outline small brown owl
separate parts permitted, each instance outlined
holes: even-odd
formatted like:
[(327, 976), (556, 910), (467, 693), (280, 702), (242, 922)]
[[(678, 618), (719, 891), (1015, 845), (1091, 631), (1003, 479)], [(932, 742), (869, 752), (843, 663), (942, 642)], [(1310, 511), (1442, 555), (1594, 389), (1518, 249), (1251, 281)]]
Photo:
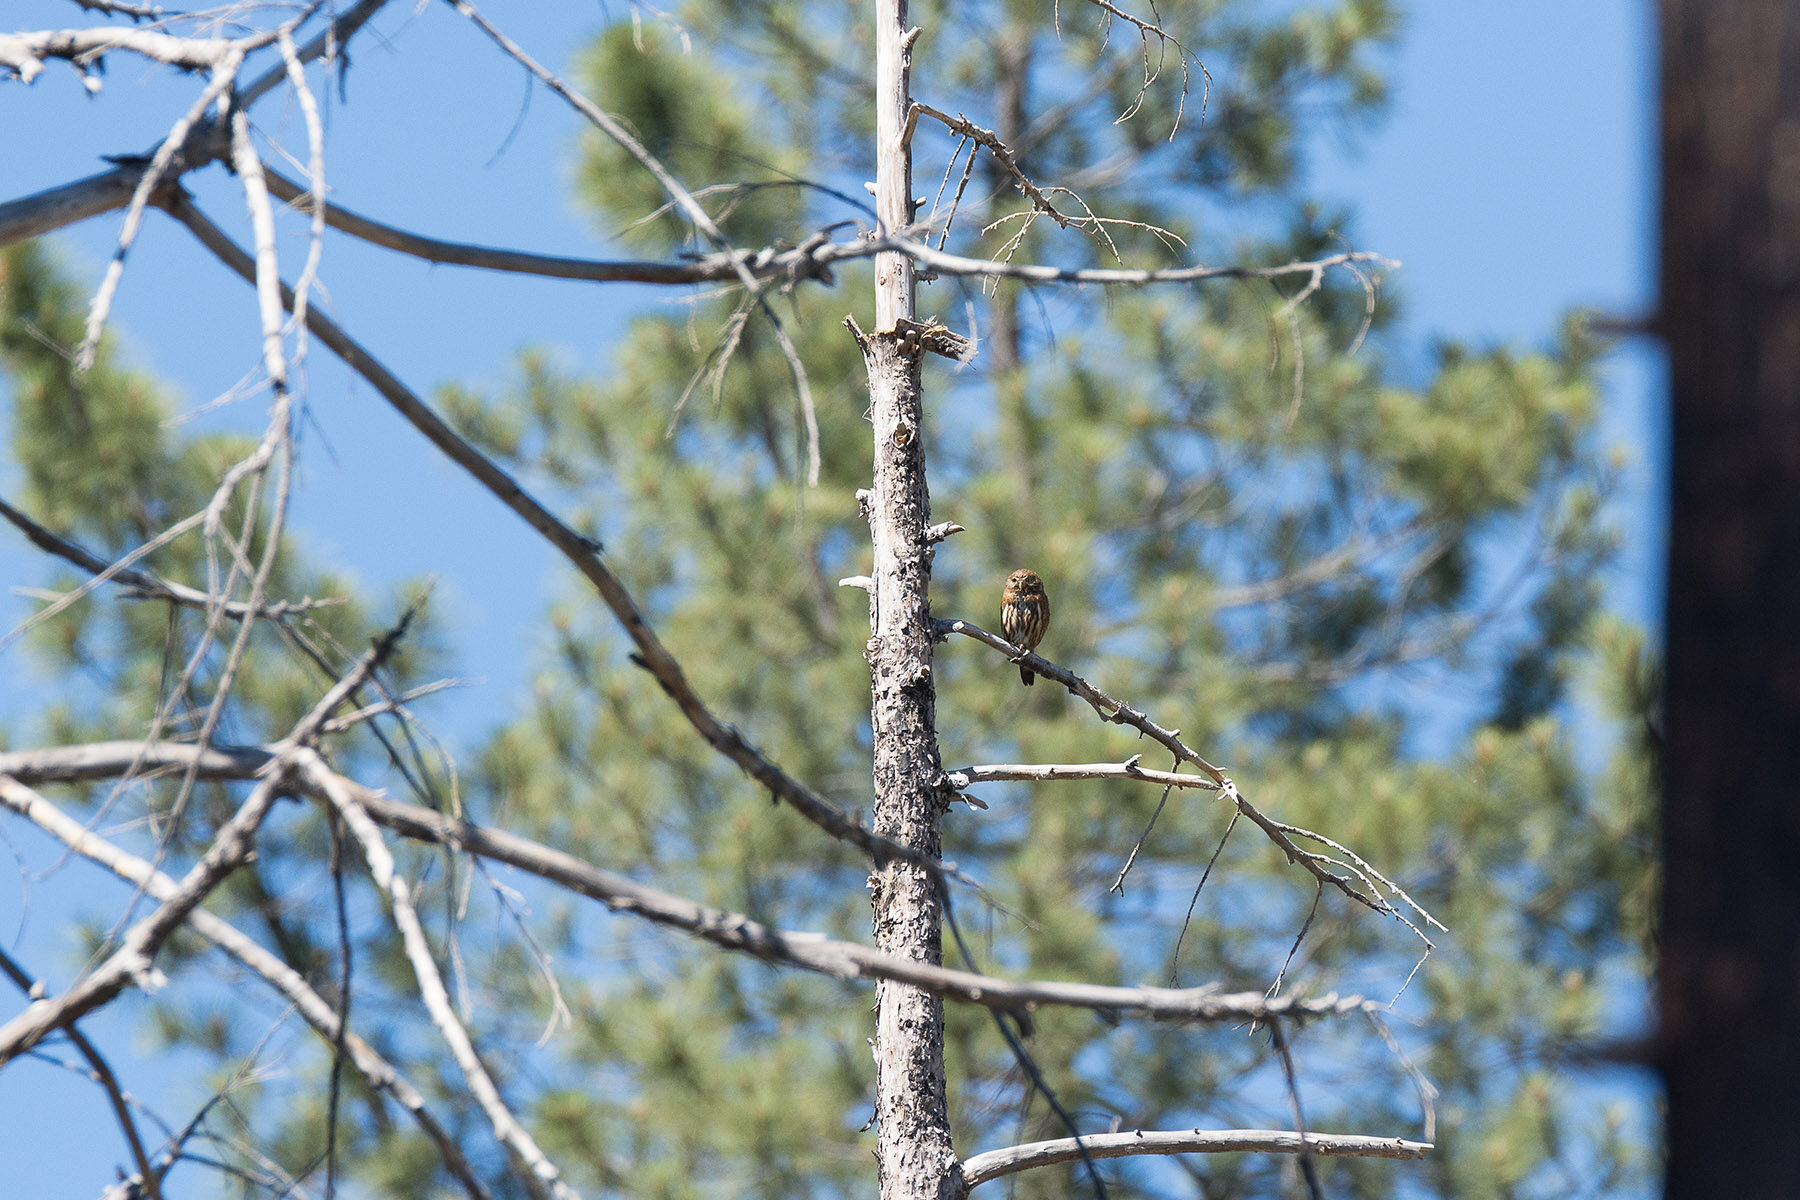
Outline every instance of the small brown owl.
[[(1050, 603), (1042, 580), (1033, 570), (1021, 569), (1012, 573), (1006, 581), (1002, 598), (1001, 624), (1004, 636), (1024, 650), (1031, 651), (1040, 643), (1047, 630), (1050, 617)], [(1020, 672), (1023, 685), (1032, 686), (1035, 679), (1033, 672), (1021, 665)]]

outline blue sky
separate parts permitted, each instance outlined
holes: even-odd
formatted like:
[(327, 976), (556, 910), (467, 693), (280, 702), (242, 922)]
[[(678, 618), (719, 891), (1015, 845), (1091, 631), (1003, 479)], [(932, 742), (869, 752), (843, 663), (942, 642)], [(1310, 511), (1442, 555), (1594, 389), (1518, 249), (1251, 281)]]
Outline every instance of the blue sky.
[[(1395, 103), (1383, 124), (1349, 138), (1320, 134), (1313, 190), (1355, 209), (1355, 242), (1403, 261), (1404, 317), (1395, 336), (1418, 348), (1440, 336), (1475, 343), (1543, 344), (1570, 306), (1632, 315), (1650, 308), (1654, 282), (1653, 9), (1628, 0), (1462, 0), (1414, 4), (1391, 71)], [(574, 205), (570, 183), (576, 120), (542, 91), (525, 100), (524, 79), (445, 6), (400, 4), (379, 25), (385, 39), (361, 38), (346, 103), (331, 102), (330, 181), (346, 205), (444, 237), (603, 257), (610, 248)], [(451, 735), (471, 735), (500, 720), (527, 688), (538, 619), (557, 578), (550, 554), (321, 352), (309, 361), (310, 416), (293, 519), (310, 554), (349, 566), (372, 591), (436, 573), (434, 606), (461, 675), (481, 681), (433, 706), (432, 719)], [(622, 313), (660, 299), (643, 287), (602, 288), (429, 266), (335, 237), (326, 248), (327, 305), (398, 374), (424, 393), (446, 381), (499, 382), (524, 344), (552, 346), (570, 366), (601, 370)], [(172, 382), (186, 411), (227, 390), (256, 365), (257, 337), (247, 291), (154, 213), (131, 259), (112, 324), (133, 360)], [(0, 83), (1, 192), (8, 198), (100, 170), (96, 155), (150, 146), (193, 95), (190, 80), (174, 84), (121, 56), (93, 99), (66, 70), (51, 69), (30, 88)], [(45, 1200), (98, 1194), (122, 1153), (92, 1085), (51, 1067), (22, 1063), (0, 1074), (0, 1124), (10, 1186)], [(1629, 543), (1610, 587), (1613, 607), (1640, 621), (1657, 619), (1661, 588), (1662, 366), (1654, 350), (1629, 344), (1608, 361), (1604, 438), (1625, 448), (1633, 465), (1620, 503)], [(16, 952), (59, 987), (76, 965), (61, 919), (112, 890), (79, 869), (22, 888), (0, 866), (0, 938), (25, 925)], [(86, 1023), (134, 1089), (179, 1119), (198, 1086), (165, 1060), (143, 1059), (135, 999)], [(602, 4), (492, 2), (488, 14), (546, 62), (560, 68), (610, 13)], [(59, 234), (54, 243), (77, 275), (96, 279), (117, 235), (116, 215)], [(0, 655), (0, 721), (30, 712), (40, 683), (16, 649)], [(57, 0), (9, 0), (8, 29), (79, 24), (79, 10)], [(19, 538), (0, 529), (0, 581), (41, 581), (39, 565)], [(203, 206), (241, 226), (234, 192), (217, 167), (192, 180)], [(275, 97), (256, 113), (261, 126), (298, 146), (298, 119)], [(0, 828), (35, 872), (54, 862), (45, 845), (12, 823)], [(261, 427), (254, 400), (203, 418), (236, 427)], [(10, 628), (30, 610), (24, 599), (0, 593), (0, 627)], [(17, 467), (0, 460), (0, 495), (9, 493)], [(297, 264), (304, 249), (296, 240), (282, 249)]]

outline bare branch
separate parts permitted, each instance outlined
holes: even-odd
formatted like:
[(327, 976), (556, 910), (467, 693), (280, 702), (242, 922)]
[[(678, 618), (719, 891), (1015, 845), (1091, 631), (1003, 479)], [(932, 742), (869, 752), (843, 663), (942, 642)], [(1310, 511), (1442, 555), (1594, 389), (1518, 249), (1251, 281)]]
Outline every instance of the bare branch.
[(129, 569), (130, 565), (202, 524), (206, 514), (202, 511), (183, 519), (112, 563), (103, 565), (89, 581), (34, 614), (0, 639), (0, 650), (29, 628), (50, 618)]
[(249, 856), (254, 833), (286, 785), (288, 771), (277, 765), (257, 786), (235, 815), (221, 828), (211, 848), (162, 906), (128, 930), (119, 949), (58, 998), (37, 1000), (0, 1028), (0, 1067), (36, 1045), (53, 1032), (108, 1003), (133, 982), (147, 991), (158, 990), (164, 981), (153, 962), (153, 956), (203, 899)]
[(1297, 1074), (1290, 1049), (1280, 1020), (1269, 1023), (1270, 1035), (1282, 1066), (1292, 1115), (1299, 1135), (1299, 1159), (1302, 1176), (1306, 1184), (1311, 1200), (1324, 1200), (1322, 1188), (1317, 1172), (1314, 1156), (1307, 1138), (1307, 1131), (1302, 1104), (1298, 1089)]
[(395, 629), (374, 645), (277, 747), (258, 776), (260, 781), (230, 820), (219, 830), (210, 848), (161, 906), (126, 932), (119, 949), (57, 999), (38, 1000), (0, 1029), (0, 1066), (42, 1041), (51, 1032), (112, 1001), (131, 983), (154, 992), (164, 980), (154, 965), (154, 955), (200, 903), (251, 855), (255, 833), (277, 798), (290, 788), (293, 760), (337, 706), (361, 684), (400, 639), (415, 610), (410, 608)]
[[(240, 107), (230, 115), (231, 163), (242, 184), (253, 230), (256, 265), (256, 290), (262, 333), (264, 367), (279, 396), (284, 397), (287, 390), (287, 363), (283, 345), (281, 281), (275, 241), (274, 219), (262, 166), (251, 140), (247, 115)], [(278, 538), (279, 528), (271, 531), (272, 538)], [(298, 309), (304, 310), (303, 297)]]
[(231, 88), (244, 58), (244, 49), (235, 47), (213, 70), (212, 79), (186, 112), (172, 126), (135, 183), (116, 248), (90, 306), (82, 342), (76, 353), (76, 370), (85, 372), (93, 366), (101, 334), (124, 269), (125, 258), (140, 228), (144, 210), (208, 108)]
[(462, 1072), (471, 1092), (491, 1123), (497, 1139), (525, 1165), (531, 1177), (542, 1183), (557, 1200), (579, 1200), (578, 1194), (563, 1181), (561, 1174), (504, 1102), (452, 1006), (423, 927), (412, 904), (409, 885), (399, 873), (382, 836), (346, 780), (332, 772), (315, 752), (308, 749), (296, 753), (295, 764), (299, 772), (331, 805), (361, 845), (372, 877), (386, 894), (425, 1007)]
[[(174, 897), (179, 887), (176, 881), (152, 868), (150, 864), (85, 829), (82, 824), (22, 783), (0, 771), (0, 804), (17, 812), (76, 851), (163, 902)], [(328, 1045), (337, 1045), (341, 1028), (332, 1006), (311, 987), (300, 974), (234, 926), (201, 907), (189, 914), (187, 926), (265, 981), (288, 1001)], [(442, 1157), (448, 1170), (473, 1200), (490, 1200), (489, 1192), (476, 1175), (453, 1134), (431, 1114), (421, 1093), (358, 1035), (344, 1030), (341, 1035), (351, 1062), (371, 1086), (389, 1096), (409, 1112)]]
[[(348, 40), (386, 4), (388, 0), (360, 0), (357, 4), (341, 13), (323, 30), (298, 49), (295, 56), (302, 65), (322, 57), (332, 58), (342, 56)], [(272, 66), (237, 93), (236, 102), (240, 107), (248, 107), (279, 85), (286, 76), (288, 68), (286, 62)], [(289, 25), (290, 30), (297, 27), (297, 22)]]
[[(1176, 1131), (1143, 1130), (1083, 1136), (1079, 1145), (1095, 1158), (1194, 1153), (1240, 1153), (1251, 1152), (1297, 1154), (1304, 1148), (1312, 1153), (1327, 1156), (1374, 1157), (1405, 1160), (1418, 1159), (1434, 1148), (1431, 1143), (1347, 1134), (1306, 1133), (1255, 1129), (1210, 1131), (1197, 1129)], [(993, 1150), (970, 1157), (963, 1162), (964, 1178), (968, 1188), (1032, 1168), (1078, 1161), (1080, 1154), (1076, 1139), (1066, 1138)]]
[(1234, 782), (1220, 769), (1183, 743), (1177, 731), (1160, 727), (1145, 714), (1104, 693), (1083, 678), (1033, 653), (1024, 652), (1003, 638), (969, 622), (958, 620), (935, 620), (933, 634), (942, 638), (954, 633), (975, 639), (1005, 655), (1008, 659), (1057, 682), (1091, 705), (1103, 720), (1132, 727), (1165, 747), (1180, 761), (1190, 762), (1202, 770), (1242, 815), (1255, 822), (1291, 861), (1303, 867), (1324, 885), (1332, 886), (1354, 901), (1407, 925), (1430, 948), (1431, 939), (1382, 896), (1380, 889), (1356, 868), (1349, 868), (1369, 889), (1358, 888), (1350, 877), (1328, 869), (1337, 861), (1304, 849), (1294, 842), (1289, 831), (1307, 836), (1306, 832), (1288, 827), (1261, 812), (1239, 792)]
[(91, 217), (127, 206), (143, 172), (140, 166), (121, 166), (86, 178), (0, 204), (0, 247), (40, 236)]
[[(105, 1093), (129, 1150), (145, 1195), (152, 1200), (160, 1200), (160, 1179), (152, 1169), (125, 1094), (110, 1066), (91, 1041), (72, 1023), (67, 1030), (69, 1039), (88, 1064), (94, 1079)], [(4, 949), (0, 947), (0, 968), (30, 999), (42, 995), (42, 985), (31, 977)]]
[[(760, 279), (811, 279), (830, 282), (830, 265), (890, 253), (903, 254), (940, 275), (1015, 279), (1032, 283), (1072, 283), (1119, 287), (1310, 276), (1318, 269), (1398, 268), (1399, 262), (1371, 252), (1347, 251), (1315, 260), (1261, 267), (1199, 265), (1156, 269), (1078, 268), (973, 258), (947, 253), (905, 235), (840, 242), (812, 240), (791, 249), (736, 250), (675, 261), (581, 259), (446, 241), (416, 234), (327, 203), (326, 223), (347, 234), (427, 261), (590, 282), (631, 282), (672, 286), (740, 279), (743, 270)], [(0, 247), (33, 237), (126, 205), (144, 170), (132, 164), (80, 181), (0, 204)], [(168, 172), (170, 178), (208, 163), (221, 151), (206, 139), (189, 138), (189, 146)], [(278, 173), (265, 169), (271, 192), (303, 211), (310, 211), (307, 191)]]
[(149, 573), (109, 564), (79, 545), (54, 534), (0, 498), (0, 517), (18, 528), (32, 544), (89, 572), (117, 582), (138, 596), (167, 600), (186, 607), (210, 610), (220, 606), (227, 617), (241, 619), (253, 613), (259, 618), (279, 620), (294, 614), (342, 604), (342, 600), (304, 598), (298, 601), (281, 601), (251, 606), (242, 601), (221, 599), (202, 590)]
[(159, 20), (168, 15), (167, 11), (156, 5), (132, 3), (127, 0), (72, 0), (78, 7), (86, 11), (93, 11), (126, 16), (136, 20)]
[[(847, 813), (774, 765), (735, 728), (718, 720), (695, 693), (679, 663), (660, 642), (635, 602), (602, 558), (600, 546), (559, 519), (450, 426), (338, 326), (315, 307), (305, 314), (308, 328), (436, 446), (540, 534), (588, 579), (620, 622), (636, 648), (635, 661), (653, 676), (703, 738), (724, 756), (822, 830), (865, 851), (879, 863), (896, 857), (974, 886), (974, 881), (955, 868), (867, 830)], [(166, 205), (220, 260), (245, 279), (253, 280), (256, 272), (248, 256), (182, 195)], [(292, 307), (292, 293), (283, 287), (283, 303)]]
[(976, 125), (960, 114), (953, 117), (927, 104), (914, 100), (907, 127), (909, 135), (918, 115), (926, 115), (940, 122), (952, 131), (977, 143), (988, 150), (1035, 209), (1049, 216), (1061, 227), (1066, 228), (1077, 221), (1066, 216), (1053, 206), (1040, 188), (1022, 171), (1013, 152), (995, 132)]
[(1046, 782), (1051, 781), (1104, 779), (1131, 779), (1174, 787), (1219, 790), (1219, 783), (1201, 777), (1138, 767), (1139, 755), (1123, 763), (1047, 764), (1002, 764), (961, 767), (947, 772), (950, 784), (960, 790), (978, 783), (1006, 781)]
[[(538, 63), (525, 50), (489, 22), (466, 0), (445, 1), (473, 22), (490, 39), (531, 74), (602, 131), (648, 171), (681, 210), (720, 252), (730, 254), (731, 244), (697, 199), (622, 123)], [(806, 429), (809, 461), (808, 486), (818, 486), (820, 467), (819, 435), (813, 398), (805, 368), (781, 320), (764, 296), (757, 278), (733, 258), (736, 275), (769, 322), (791, 371), (799, 396)]]
[[(996, 1010), (1025, 1013), (1046, 1004), (1164, 1020), (1238, 1021), (1282, 1016), (1304, 1018), (1360, 1012), (1374, 1003), (1357, 996), (1285, 997), (1271, 1000), (1257, 993), (1225, 993), (1216, 985), (1185, 989), (1105, 986), (1074, 982), (1016, 981), (933, 966), (816, 933), (780, 930), (731, 911), (703, 905), (602, 869), (568, 853), (502, 830), (452, 818), (425, 807), (395, 801), (336, 775), (336, 785), (379, 824), (411, 839), (445, 845), (513, 866), (623, 912), (695, 935), (718, 946), (841, 979), (892, 980)], [(212, 747), (203, 752), (186, 743), (111, 742), (0, 753), (0, 774), (26, 784), (87, 781), (120, 775), (141, 752), (145, 769), (184, 769), (196, 764), (201, 778), (238, 779), (254, 777), (277, 757), (274, 748)], [(293, 782), (298, 791), (321, 798), (322, 764)]]
[(216, 70), (232, 59), (275, 39), (273, 31), (244, 39), (178, 37), (160, 32), (117, 26), (105, 26), (89, 29), (0, 34), (0, 67), (10, 68), (15, 77), (29, 84), (44, 70), (44, 58), (66, 59), (84, 71), (107, 52), (123, 50), (188, 71)]
[[(370, 243), (428, 261), (549, 277), (596, 282), (629, 282), (676, 285), (737, 279), (739, 265), (757, 277), (828, 278), (827, 265), (814, 259), (812, 252), (768, 250), (704, 256), (684, 261), (598, 260), (548, 255), (441, 240), (413, 233), (328, 202), (323, 209), (326, 223), (333, 228)], [(265, 170), (271, 192), (303, 213), (313, 211), (311, 193), (275, 170)], [(0, 237), (7, 226), (0, 221)]]

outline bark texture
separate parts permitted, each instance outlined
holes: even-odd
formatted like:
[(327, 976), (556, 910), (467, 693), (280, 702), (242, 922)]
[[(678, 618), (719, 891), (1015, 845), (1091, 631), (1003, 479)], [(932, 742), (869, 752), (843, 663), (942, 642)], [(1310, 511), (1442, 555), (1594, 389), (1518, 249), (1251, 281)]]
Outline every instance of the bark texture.
[[(900, 254), (881, 254), (876, 257), (876, 331), (862, 342), (870, 380), (874, 449), (874, 484), (869, 513), (874, 551), (874, 634), (871, 640), (874, 826), (884, 835), (936, 858), (948, 792), (936, 741), (929, 587), (931, 556), (918, 339), (897, 333), (897, 322), (914, 318), (914, 264)], [(877, 1152), (882, 1200), (936, 1200), (961, 1194), (960, 1171), (949, 1133), (943, 1050), (944, 1017), (941, 998), (907, 985), (886, 983), (879, 985), (875, 1042)], [(876, 0), (877, 210), (885, 232), (896, 233), (912, 222), (911, 157), (904, 133), (909, 98), (909, 38), (905, 0)], [(889, 860), (871, 876), (875, 940), (883, 951), (934, 964), (942, 962), (942, 914), (935, 881), (917, 865)]]
[(1800, 1121), (1800, 770), (1800, 5), (1791, 0), (1662, 0), (1663, 208), (1661, 291), (1672, 383), (1672, 493), (1663, 822), (1666, 869), (1662, 917), (1660, 1060), (1668, 1091), (1668, 1197), (1789, 1197), (1800, 1195), (1800, 1164), (1791, 1133)]
[[(876, 333), (868, 342), (877, 458), (871, 521), (874, 536), (877, 625), (872, 643), (875, 828), (881, 834), (935, 857), (940, 854), (940, 823), (947, 788), (936, 741), (929, 601), (929, 503), (922, 449), (918, 360), (893, 333)], [(884, 982), (879, 986), (876, 1031), (878, 1155), (882, 1200), (932, 1200), (959, 1194), (959, 1173), (949, 1134), (943, 1050), (944, 1018), (941, 998), (908, 985)], [(891, 860), (872, 875), (875, 941), (883, 951), (934, 964), (942, 961), (942, 912), (934, 879), (915, 864)]]

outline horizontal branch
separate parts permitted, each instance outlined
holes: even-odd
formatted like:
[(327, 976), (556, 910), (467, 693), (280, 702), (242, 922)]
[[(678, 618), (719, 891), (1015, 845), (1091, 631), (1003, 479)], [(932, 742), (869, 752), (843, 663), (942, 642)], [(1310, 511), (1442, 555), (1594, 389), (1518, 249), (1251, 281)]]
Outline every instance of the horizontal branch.
[(1143, 768), (1138, 765), (1140, 756), (1135, 756), (1123, 763), (1053, 764), (1000, 764), (963, 767), (948, 771), (947, 776), (952, 787), (961, 790), (978, 783), (1012, 781), (1042, 782), (1067, 780), (1130, 779), (1168, 786), (1219, 790), (1219, 784), (1199, 776)]
[[(1302, 1135), (1294, 1131), (1253, 1130), (1132, 1131), (1087, 1136), (1031, 1143), (977, 1154), (961, 1164), (966, 1188), (1029, 1169), (1081, 1160), (1083, 1149), (1089, 1158), (1113, 1158), (1140, 1155), (1168, 1155), (1188, 1153), (1301, 1153)], [(1307, 1132), (1303, 1143), (1310, 1153), (1329, 1156), (1374, 1157), (1405, 1160), (1421, 1158), (1433, 1148), (1431, 1143), (1392, 1138)]]
[(274, 32), (243, 39), (203, 37), (185, 38), (155, 31), (116, 26), (103, 26), (84, 30), (64, 30), (0, 34), (0, 67), (10, 68), (17, 77), (29, 85), (44, 69), (45, 58), (64, 59), (83, 67), (110, 51), (123, 50), (184, 70), (208, 70), (221, 64), (238, 48), (252, 48), (274, 41)]
[[(631, 282), (668, 285), (734, 280), (741, 265), (760, 278), (788, 274), (829, 279), (828, 267), (801, 250), (738, 252), (671, 261), (639, 260), (601, 260), (550, 255), (450, 241), (420, 235), (362, 215), (332, 203), (325, 204), (325, 222), (337, 230), (376, 245), (428, 261), (507, 272), (593, 282)], [(312, 212), (311, 193), (280, 173), (265, 169), (270, 192), (304, 213)]]
[[(513, 866), (618, 910), (695, 935), (720, 947), (841, 979), (888, 980), (910, 984), (951, 998), (1001, 1011), (1026, 1012), (1048, 1004), (1164, 1020), (1232, 1021), (1343, 1015), (1376, 1007), (1360, 997), (1268, 998), (1260, 993), (1225, 993), (1216, 984), (1197, 988), (1121, 987), (1057, 981), (1015, 981), (933, 966), (816, 933), (780, 930), (738, 913), (701, 904), (601, 869), (568, 853), (510, 833), (451, 818), (424, 807), (395, 801), (347, 779), (341, 782), (376, 823), (414, 840), (444, 845)], [(91, 781), (120, 775), (136, 760), (143, 771), (197, 768), (201, 779), (247, 779), (271, 761), (270, 750), (252, 747), (198, 749), (188, 744), (120, 741), (0, 753), (0, 774), (27, 784)], [(312, 777), (295, 780), (296, 789), (310, 795), (318, 793), (316, 770)]]
[[(812, 239), (790, 248), (767, 248), (701, 255), (679, 260), (607, 260), (559, 256), (431, 238), (327, 204), (327, 223), (344, 233), (431, 262), (589, 282), (631, 282), (670, 286), (740, 280), (744, 271), (759, 279), (780, 278), (831, 281), (830, 264), (865, 259), (886, 251), (903, 254), (938, 274), (1016, 279), (1028, 282), (1135, 286), (1311, 276), (1318, 271), (1364, 263), (1393, 268), (1396, 262), (1369, 252), (1344, 252), (1319, 259), (1267, 266), (1191, 266), (1155, 269), (1083, 268), (990, 260), (951, 254), (903, 236), (841, 242)], [(86, 179), (0, 204), (0, 247), (47, 233), (87, 218), (127, 206), (143, 167), (128, 164)], [(268, 171), (270, 190), (303, 212), (310, 212), (310, 193), (278, 174)], [(212, 160), (213, 156), (191, 145), (166, 174), (169, 181)]]
[(38, 237), (97, 215), (126, 207), (143, 172), (139, 166), (120, 166), (93, 176), (0, 204), (0, 247)]

